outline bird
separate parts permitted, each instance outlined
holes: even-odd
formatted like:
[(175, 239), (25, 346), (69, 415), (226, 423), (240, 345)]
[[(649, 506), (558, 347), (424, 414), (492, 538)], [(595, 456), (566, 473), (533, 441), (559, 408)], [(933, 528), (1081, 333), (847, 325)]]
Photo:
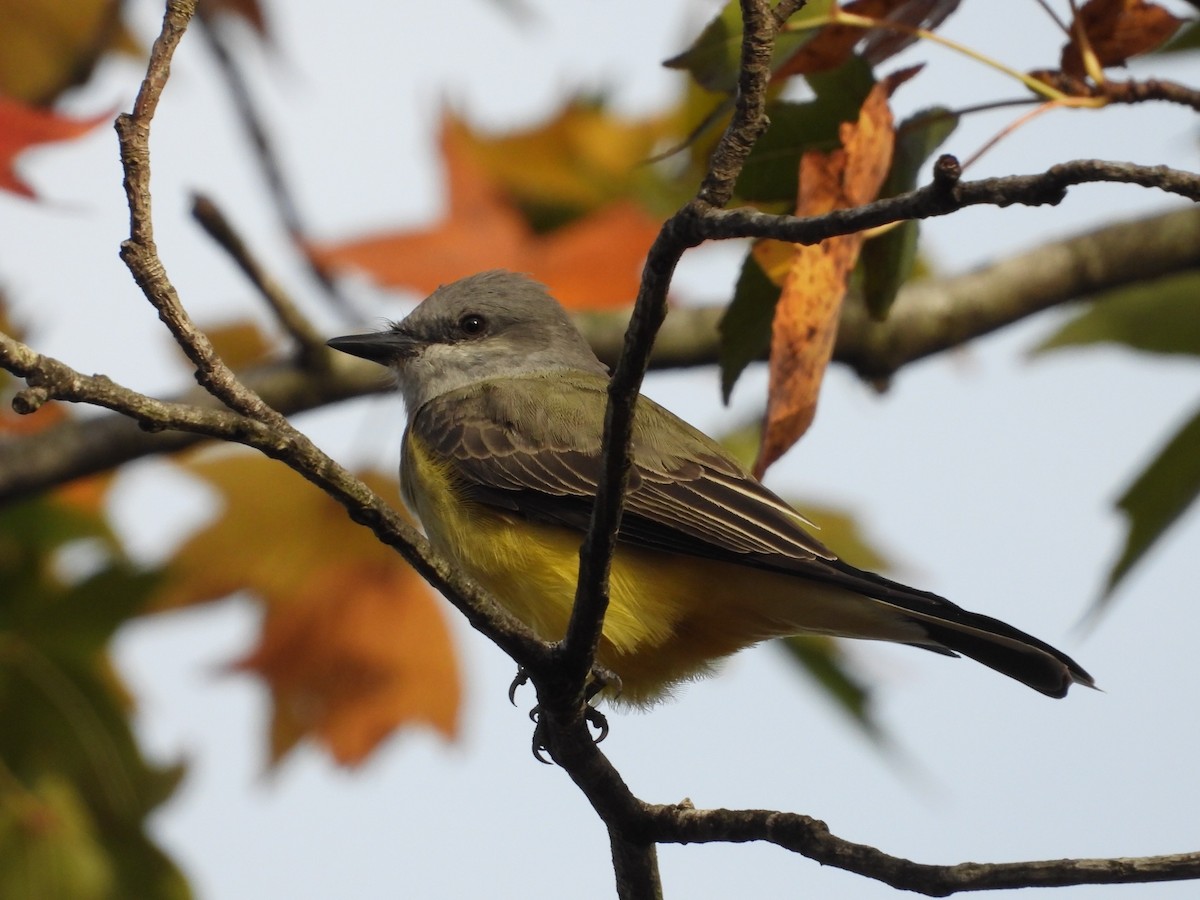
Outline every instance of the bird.
[[(401, 494), (434, 548), (485, 588), (499, 603), (546, 642), (564, 637), (575, 596), (579, 556), (604, 464), (601, 442), (610, 375), (566, 312), (542, 284), (524, 275), (494, 269), (444, 284), (386, 331), (333, 338), (329, 347), (391, 368), (408, 414), (400, 465)], [(630, 472), (610, 575), (610, 598), (595, 661), (619, 680), (618, 704), (647, 707), (670, 695), (679, 684), (710, 674), (721, 660), (744, 648), (783, 635), (824, 635), (907, 644), (945, 655), (969, 657), (1050, 697), (1064, 697), (1072, 684), (1095, 687), (1093, 678), (1064, 652), (998, 619), (967, 610), (938, 595), (848, 565), (809, 533), (811, 523), (749, 473), (722, 445), (643, 395), (638, 397), (633, 421)]]

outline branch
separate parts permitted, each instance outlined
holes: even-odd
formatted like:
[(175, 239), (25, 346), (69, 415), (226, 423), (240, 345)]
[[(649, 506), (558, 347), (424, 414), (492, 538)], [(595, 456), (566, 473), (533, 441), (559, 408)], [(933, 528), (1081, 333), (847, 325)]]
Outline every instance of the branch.
[[(1026, 206), (1056, 205), (1064, 200), (1069, 186), (1100, 182), (1130, 183), (1159, 189), (1200, 202), (1200, 175), (1163, 166), (1149, 166), (1097, 160), (1079, 160), (1054, 165), (1041, 174), (998, 177), (966, 182), (943, 177), (920, 189), (859, 207), (837, 210), (821, 216), (807, 218), (763, 213), (753, 209), (712, 210), (696, 226), (703, 239), (770, 238), (804, 244), (814, 244), (834, 236), (854, 233), (909, 219), (921, 219), (943, 216), (973, 205)], [(936, 162), (939, 170), (953, 169), (955, 160), (945, 155)]]
[(302, 364), (311, 365), (328, 359), (324, 338), (307, 318), (277, 280), (272, 277), (250, 251), (241, 236), (211, 199), (201, 194), (194, 194), (192, 205), (192, 215), (210, 237), (227, 253), (260, 293), (280, 323), (297, 344)]
[(768, 841), (818, 862), (885, 883), (895, 888), (940, 897), (960, 892), (1035, 887), (1058, 887), (1088, 884), (1148, 883), (1200, 879), (1200, 852), (1134, 858), (1068, 859), (1008, 863), (963, 863), (955, 865), (927, 865), (887, 854), (870, 846), (847, 841), (832, 834), (825, 823), (807, 816), (764, 810), (697, 810), (684, 806), (647, 806), (642, 809), (636, 829), (648, 829), (657, 842), (687, 843)]
[(31, 388), (17, 395), (13, 407), (28, 413), (49, 398), (92, 403), (126, 414), (152, 430), (174, 428), (243, 443), (281, 461), (344, 505), (353, 519), (371, 528), (383, 542), (395, 548), (429, 583), (443, 592), (471, 623), (527, 668), (543, 667), (548, 655), (545, 645), (466, 576), (436, 555), (423, 537), (370, 490), (321, 451), (251, 389), (245, 386), (217, 355), (207, 337), (191, 321), (167, 275), (153, 239), (148, 142), (152, 117), (167, 79), (171, 58), (195, 9), (195, 0), (169, 0), (160, 34), (153, 46), (145, 77), (131, 113), (118, 117), (117, 128), (131, 220), (131, 237), (122, 244), (121, 254), (137, 283), (194, 365), (199, 383), (234, 412), (164, 404), (114, 384), (109, 378), (84, 376), (6, 336), (0, 336), (0, 364), (26, 379)]
[(261, 173), (284, 228), (310, 274), (321, 286), (335, 307), (348, 318), (356, 318), (352, 306), (339, 290), (334, 280), (316, 263), (307, 249), (306, 230), (295, 198), (283, 173), (283, 166), (265, 127), (260, 113), (238, 62), (227, 46), (214, 15), (201, 6), (200, 21), (202, 35), (206, 40), (225, 82), (238, 117), (254, 149)]
[(737, 177), (752, 147), (766, 127), (765, 94), (770, 77), (770, 61), (774, 38), (780, 26), (766, 0), (742, 0), (743, 37), (738, 96), (733, 117), (714, 150), (708, 173), (694, 199), (665, 222), (650, 249), (623, 348), (610, 383), (603, 439), (605, 460), (588, 531), (581, 552), (580, 575), (573, 612), (562, 646), (565, 673), (580, 686), (591, 667), (608, 603), (608, 574), (620, 522), (627, 477), (634, 410), (654, 340), (667, 314), (666, 295), (676, 266), (685, 251), (703, 241), (698, 225), (708, 211), (729, 201)]

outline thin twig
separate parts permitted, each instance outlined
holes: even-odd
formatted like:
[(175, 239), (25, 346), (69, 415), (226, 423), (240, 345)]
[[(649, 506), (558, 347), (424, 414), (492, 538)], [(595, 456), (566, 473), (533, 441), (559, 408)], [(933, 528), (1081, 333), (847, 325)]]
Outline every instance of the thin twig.
[(229, 49), (217, 23), (213, 21), (214, 15), (202, 8), (199, 18), (201, 35), (205, 38), (226, 84), (235, 110), (254, 149), (259, 168), (285, 230), (311, 276), (319, 283), (337, 310), (349, 320), (358, 322), (361, 318), (330, 275), (316, 263), (307, 249), (307, 232), (295, 197), (284, 174), (284, 167), (264, 124), (264, 119), (234, 54)]
[(301, 362), (305, 367), (329, 361), (324, 338), (278, 281), (270, 275), (246, 245), (244, 240), (215, 203), (206, 196), (195, 193), (192, 204), (192, 215), (210, 237), (226, 251), (263, 297), (284, 329), (297, 344)]

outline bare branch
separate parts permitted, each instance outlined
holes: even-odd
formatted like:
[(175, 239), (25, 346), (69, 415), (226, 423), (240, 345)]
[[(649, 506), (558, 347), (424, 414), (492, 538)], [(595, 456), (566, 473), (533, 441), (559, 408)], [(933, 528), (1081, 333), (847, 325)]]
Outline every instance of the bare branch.
[(1058, 887), (1087, 884), (1143, 883), (1200, 879), (1200, 852), (1133, 858), (1091, 859), (1067, 859), (1008, 863), (964, 863), (946, 866), (916, 863), (833, 835), (825, 823), (807, 816), (764, 810), (697, 810), (684, 806), (656, 806), (643, 808), (650, 825), (640, 822), (633, 827), (639, 831), (647, 827), (658, 842), (688, 843), (766, 841), (801, 854), (817, 862), (881, 881), (895, 888), (940, 897), (960, 892), (1035, 887)]
[(297, 202), (284, 174), (282, 163), (263, 124), (263, 119), (236, 58), (230, 51), (214, 14), (201, 7), (200, 17), (201, 33), (206, 40), (228, 89), (234, 108), (251, 143), (262, 175), (284, 228), (312, 277), (320, 284), (335, 307), (348, 318), (357, 319), (351, 303), (339, 290), (336, 283), (313, 259), (306, 249), (306, 232)]
[[(695, 226), (704, 239), (771, 238), (805, 244), (814, 244), (833, 236), (852, 233), (908, 219), (922, 219), (942, 216), (973, 205), (1026, 206), (1056, 205), (1064, 200), (1069, 186), (1100, 182), (1127, 183), (1153, 187), (1200, 202), (1200, 175), (1163, 166), (1149, 166), (1097, 160), (1078, 160), (1054, 165), (1041, 174), (997, 177), (958, 183), (936, 180), (931, 184), (911, 192), (853, 208), (837, 210), (818, 217), (804, 218), (766, 214), (750, 208), (711, 211)], [(954, 158), (943, 156), (937, 163), (943, 167)]]

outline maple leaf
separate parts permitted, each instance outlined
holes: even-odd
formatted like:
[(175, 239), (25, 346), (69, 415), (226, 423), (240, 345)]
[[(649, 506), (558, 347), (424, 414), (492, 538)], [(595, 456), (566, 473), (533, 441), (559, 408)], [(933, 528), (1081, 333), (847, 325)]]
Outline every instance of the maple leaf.
[[(275, 762), (303, 736), (316, 738), (343, 764), (360, 763), (387, 735), (402, 725), (428, 724), (450, 739), (455, 735), (461, 689), (451, 642), (442, 616), (430, 591), (400, 557), (347, 517), (341, 506), (285, 467), (261, 457), (239, 454), (188, 463), (185, 468), (218, 490), (227, 505), (221, 516), (182, 545), (167, 566), (167, 579), (154, 601), (158, 609), (211, 601), (242, 589), (254, 593), (267, 608), (258, 647), (235, 666), (261, 674), (271, 687), (274, 702), (270, 761)], [(400, 503), (395, 479), (369, 473), (362, 478), (391, 503)]]
[(81, 136), (112, 117), (111, 111), (88, 119), (72, 119), (47, 110), (30, 107), (0, 94), (0, 189), (30, 198), (35, 198), (35, 192), (17, 176), (13, 168), (16, 157), (25, 150), (41, 144), (72, 139)]
[(271, 688), (273, 702), (269, 758), (275, 764), (301, 739), (310, 735), (326, 745), (337, 762), (350, 767), (361, 762), (400, 724), (427, 723), (449, 739), (456, 735), (461, 686), (449, 637), (436, 606), (425, 599), (415, 572), (389, 563), (333, 565), (319, 571), (283, 606), (276, 604), (269, 610), (259, 645), (235, 667), (261, 675)]
[[(755, 248), (756, 258), (767, 275), (783, 284), (774, 317), (770, 353), (770, 385), (764, 437), (754, 469), (759, 476), (805, 432), (814, 418), (820, 386), (833, 349), (842, 302), (864, 238), (862, 233), (833, 237), (815, 245), (782, 245), (778, 242), (762, 242)], [(857, 121), (839, 126), (840, 148), (829, 152), (808, 151), (801, 157), (797, 217), (815, 216), (868, 203), (877, 197), (890, 167), (894, 143), (894, 130), (887, 102), (887, 85), (880, 83), (867, 95)]]
[(1151, 51), (1166, 42), (1175, 32), (1182, 21), (1161, 6), (1141, 0), (1089, 0), (1079, 10), (1070, 30), (1071, 40), (1063, 47), (1060, 65), (1065, 74), (1084, 79), (1089, 73), (1084, 61), (1080, 41), (1080, 34), (1086, 35), (1087, 43), (1101, 67), (1121, 65), (1130, 57)]
[(383, 233), (341, 243), (311, 245), (308, 252), (321, 268), (353, 268), (364, 271), (380, 284), (411, 288), (426, 295), (445, 283), (485, 269), (502, 268), (527, 273), (544, 282), (563, 304), (576, 309), (626, 308), (636, 296), (643, 259), (661, 224), (632, 200), (616, 199), (548, 233), (535, 233), (505, 187), (478, 159), (479, 147), (471, 145), (463, 129), (450, 120), (443, 124), (441, 141), (448, 193), (448, 211), (442, 221), (426, 229)]

